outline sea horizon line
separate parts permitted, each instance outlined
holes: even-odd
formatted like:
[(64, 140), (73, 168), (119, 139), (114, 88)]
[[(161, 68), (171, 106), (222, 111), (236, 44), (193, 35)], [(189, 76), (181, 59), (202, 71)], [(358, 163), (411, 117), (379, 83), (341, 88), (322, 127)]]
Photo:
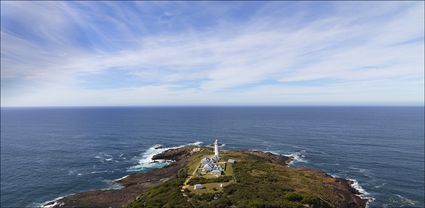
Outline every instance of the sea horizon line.
[(303, 107), (425, 107), (425, 104), (355, 104), (345, 105), (341, 104), (329, 105), (310, 105), (306, 104), (304, 105), (107, 105), (103, 106), (99, 105), (84, 105), (78, 106), (80, 105), (71, 106), (73, 105), (65, 106), (53, 106), (55, 105), (49, 106), (0, 106), (1, 109), (18, 109), (41, 108), (45, 109), (50, 108), (62, 109), (69, 108), (259, 108), (257, 107), (268, 108), (291, 107), (291, 108), (298, 107), (302, 108)]

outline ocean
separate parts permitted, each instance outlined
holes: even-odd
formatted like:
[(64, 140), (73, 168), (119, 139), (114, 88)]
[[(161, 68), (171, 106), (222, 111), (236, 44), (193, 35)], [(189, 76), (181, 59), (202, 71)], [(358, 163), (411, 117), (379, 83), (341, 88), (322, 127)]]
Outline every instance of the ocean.
[(78, 108), (1, 108), (1, 207), (36, 207), (47, 201), (66, 195), (87, 190), (99, 189), (120, 188), (113, 180), (135, 172), (160, 167), (166, 163), (150, 163), (151, 156), (162, 150), (151, 148), (156, 144), (173, 147), (194, 143), (204, 145), (211, 144), (215, 138), (225, 144), (224, 149), (254, 149), (288, 155), (293, 155), (296, 159), (290, 166), (316, 168), (335, 176), (351, 179), (363, 195), (371, 200), (370, 207), (424, 207), (424, 107), (96, 107)]

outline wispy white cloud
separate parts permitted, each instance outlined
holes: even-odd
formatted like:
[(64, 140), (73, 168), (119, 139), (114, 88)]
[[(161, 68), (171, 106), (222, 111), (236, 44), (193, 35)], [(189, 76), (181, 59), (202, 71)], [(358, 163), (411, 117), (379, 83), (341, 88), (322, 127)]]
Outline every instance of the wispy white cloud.
[[(231, 3), (189, 3), (137, 2), (132, 5), (114, 2), (35, 2), (2, 2), (1, 55), (2, 105), (145, 105), (168, 104), (342, 104), (400, 104), (423, 103), (424, 65), (424, 2), (377, 2), (371, 3), (333, 2), (322, 8), (316, 3), (304, 3), (270, 2), (262, 5)], [(112, 89), (93, 86), (98, 78), (112, 71), (119, 71), (141, 82), (128, 86), (111, 83), (127, 80), (110, 79)], [(233, 13), (248, 5), (253, 8), (244, 18)], [(205, 14), (199, 13), (198, 8), (205, 8)], [(188, 15), (193, 10), (194, 14)]]

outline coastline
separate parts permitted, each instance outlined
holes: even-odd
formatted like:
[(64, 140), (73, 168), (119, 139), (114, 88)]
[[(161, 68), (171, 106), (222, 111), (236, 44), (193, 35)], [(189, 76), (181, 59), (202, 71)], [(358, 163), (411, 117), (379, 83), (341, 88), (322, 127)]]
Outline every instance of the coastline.
[(369, 196), (368, 192), (362, 187), (356, 179), (347, 178), (346, 180), (352, 181), (351, 182), (351, 187), (358, 191), (360, 193), (356, 195), (360, 197), (360, 198), (365, 199), (367, 200), (366, 207), (367, 208), (368, 208), (371, 203), (375, 200), (375, 198), (371, 196)]
[[(336, 179), (347, 180), (352, 188), (356, 190), (358, 192), (357, 196), (363, 199), (367, 200), (366, 207), (367, 208), (368, 208), (371, 203), (375, 200), (375, 198), (371, 196), (369, 196), (369, 194), (359, 183), (356, 179), (348, 178), (344, 178), (337, 176), (337, 175), (325, 172), (325, 174), (329, 175), (331, 177)], [(283, 155), (283, 156), (291, 158), (291, 160), (288, 164), (288, 167), (291, 167), (296, 162), (301, 162), (303, 163), (308, 162), (304, 157), (304, 155), (302, 155), (302, 152), (295, 152), (288, 154), (281, 154), (277, 152), (273, 151), (262, 151), (264, 152), (268, 152), (277, 155)], [(321, 171), (323, 170), (318, 170)]]
[[(187, 149), (199, 145), (203, 142), (194, 142), (185, 145), (181, 145), (173, 147), (163, 147), (156, 151), (155, 154), (145, 152), (140, 160), (138, 165), (144, 165), (143, 162), (150, 161), (146, 165), (153, 164), (158, 164), (158, 161), (174, 161), (170, 163), (162, 163), (161, 165), (146, 172), (136, 172), (129, 170), (127, 172), (135, 172), (113, 180), (112, 182), (122, 187), (119, 189), (114, 189), (113, 186), (103, 189), (90, 190), (57, 197), (57, 198), (40, 203), (39, 207), (42, 208), (70, 207), (74, 207), (72, 203), (68, 203), (74, 201), (79, 201), (79, 198), (87, 197), (91, 199), (90, 197), (98, 195), (108, 195), (108, 197), (112, 197), (116, 194), (123, 196), (128, 194), (121, 192), (126, 192), (128, 188), (131, 193), (127, 198), (131, 198), (131, 196), (137, 197), (141, 193), (152, 187), (160, 184), (164, 182), (176, 172), (176, 171), (186, 164), (184, 160), (175, 161), (170, 158), (158, 158), (158, 156), (168, 151), (168, 152), (178, 150), (177, 153), (184, 152), (188, 153)], [(142, 181), (141, 183), (135, 184), (131, 181), (138, 180)], [(105, 205), (100, 207), (110, 207)], [(148, 149), (148, 150), (153, 148), (153, 146)]]
[[(144, 158), (154, 163), (158, 161), (173, 161), (169, 163), (164, 163), (164, 166), (145, 172), (136, 172), (113, 180), (113, 182), (120, 186), (122, 188), (116, 189), (110, 188), (91, 191), (81, 192), (55, 198), (55, 199), (42, 203), (40, 207), (45, 208), (68, 207), (73, 207), (73, 204), (68, 204), (74, 200), (79, 201), (79, 198), (95, 193), (95, 194), (104, 194), (110, 196), (112, 192), (125, 190), (135, 185), (134, 181), (138, 181), (137, 184), (141, 184), (145, 188), (140, 190), (141, 192), (132, 195), (137, 197), (139, 195), (150, 188), (163, 183), (172, 177), (170, 173), (175, 173), (176, 168), (171, 167), (182, 167), (187, 164), (184, 157), (188, 156), (193, 148), (199, 146), (200, 142), (196, 142), (185, 145), (181, 145), (176, 147), (161, 147), (161, 150), (155, 153), (150, 155), (150, 158)], [(363, 207), (367, 207), (375, 198), (367, 196), (367, 192), (359, 185), (357, 179), (341, 178), (319, 170), (313, 170), (323, 174), (326, 177), (330, 177), (334, 179), (340, 184), (340, 188), (346, 189), (347, 184), (349, 192), (350, 192), (359, 198), (359, 200), (353, 200), (357, 203), (364, 203)], [(283, 163), (288, 167), (300, 156), (295, 153), (286, 155), (278, 154), (276, 152), (253, 150), (232, 150), (254, 154), (265, 155), (278, 163)], [(159, 177), (154, 176), (159, 173)]]
[(45, 208), (52, 208), (58, 205), (59, 206), (60, 206), (59, 204), (59, 200), (64, 199), (62, 198), (67, 197), (71, 195), (73, 194), (71, 194), (69, 195), (61, 196), (56, 198), (52, 200), (51, 200), (41, 203), (40, 207)]

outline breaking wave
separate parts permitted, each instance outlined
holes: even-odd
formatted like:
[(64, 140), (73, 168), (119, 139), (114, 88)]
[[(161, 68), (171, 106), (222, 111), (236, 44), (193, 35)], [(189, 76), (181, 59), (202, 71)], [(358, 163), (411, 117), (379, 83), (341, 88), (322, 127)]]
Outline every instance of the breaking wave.
[(65, 197), (63, 196), (59, 196), (61, 197), (58, 197), (52, 200), (47, 201), (43, 203), (41, 203), (39, 207), (44, 208), (50, 208), (54, 207), (58, 205), (60, 206), (59, 202), (58, 201), (63, 198)]
[(308, 163), (308, 161), (305, 157), (304, 153), (307, 151), (303, 150), (302, 150), (298, 152), (288, 153), (290, 154), (283, 154), (277, 151), (267, 150), (266, 150), (262, 152), (265, 152), (272, 153), (272, 154), (285, 156), (287, 157), (294, 158), (289, 162), (288, 166), (291, 166), (295, 164), (296, 163)]
[(174, 147), (164, 147), (155, 145), (146, 150), (141, 156), (138, 160), (138, 164), (130, 167), (126, 170), (129, 172), (134, 172), (143, 171), (155, 168), (160, 168), (165, 166), (175, 161), (167, 160), (153, 160), (153, 156), (157, 155), (170, 149), (175, 149), (180, 148), (186, 146), (193, 145), (197, 146), (203, 143), (198, 141), (198, 142), (191, 143)]
[(275, 151), (270, 151), (266, 150), (268, 151), (264, 151), (262, 152), (271, 153), (275, 155), (281, 155), (281, 154)]
[(347, 180), (351, 181), (352, 182), (351, 187), (357, 190), (360, 194), (357, 195), (362, 199), (364, 199), (368, 200), (366, 207), (368, 207), (370, 203), (374, 201), (376, 199), (371, 196), (370, 195), (359, 183), (356, 179), (347, 178)]
[[(151, 147), (142, 154), (137, 165), (131, 167), (127, 169), (128, 172), (141, 171), (150, 169), (155, 168), (160, 168), (173, 162), (169, 160), (152, 160), (153, 156), (157, 155), (170, 149), (175, 149), (191, 145), (198, 146), (203, 143), (199, 141), (197, 142), (191, 143), (183, 145), (172, 147), (164, 147), (155, 145)], [(51, 208), (55, 206), (59, 205), (59, 200), (65, 197), (63, 196), (41, 203), (38, 207), (45, 208)], [(128, 177), (128, 175), (119, 178), (111, 181), (111, 183), (109, 187), (101, 190), (120, 189), (124, 187), (119, 184), (113, 183), (119, 180)], [(112, 160), (112, 155), (107, 154), (103, 154), (95, 157), (101, 161), (107, 161)], [(98, 173), (102, 171), (94, 171), (90, 173)], [(121, 157), (124, 155), (122, 154), (119, 156)], [(72, 170), (72, 174), (74, 173)]]
[(284, 156), (290, 157), (294, 159), (293, 160), (289, 162), (288, 166), (294, 165), (296, 163), (308, 163), (308, 161), (305, 157), (304, 152), (305, 154), (305, 150), (303, 150), (301, 151), (288, 154), (284, 154)]

